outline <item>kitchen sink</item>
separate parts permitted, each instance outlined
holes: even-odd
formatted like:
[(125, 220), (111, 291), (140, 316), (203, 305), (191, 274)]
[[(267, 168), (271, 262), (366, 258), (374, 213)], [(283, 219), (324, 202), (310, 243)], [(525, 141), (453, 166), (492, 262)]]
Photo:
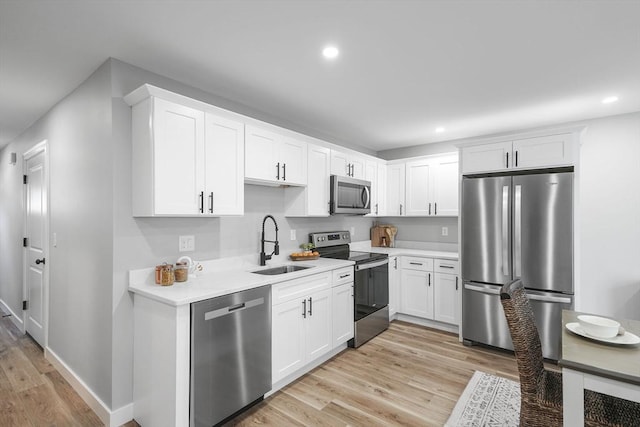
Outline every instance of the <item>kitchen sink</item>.
[(291, 265), (284, 265), (267, 269), (261, 270), (252, 271), (252, 273), (264, 275), (279, 275), (307, 269), (312, 267), (307, 266)]

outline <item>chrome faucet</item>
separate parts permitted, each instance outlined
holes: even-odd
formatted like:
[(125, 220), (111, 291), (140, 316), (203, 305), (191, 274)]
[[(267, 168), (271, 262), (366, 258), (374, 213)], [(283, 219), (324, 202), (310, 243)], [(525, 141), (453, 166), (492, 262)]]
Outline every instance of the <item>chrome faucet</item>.
[[(260, 263), (261, 267), (266, 265), (266, 261), (271, 259), (274, 254), (279, 255), (278, 229), (275, 219), (272, 215), (266, 215), (263, 220), (262, 227), (261, 242)], [(265, 240), (265, 224), (267, 219), (269, 218), (273, 221), (275, 228), (275, 240)], [(265, 247), (265, 242), (274, 243), (274, 251), (270, 255), (266, 255), (264, 245)]]

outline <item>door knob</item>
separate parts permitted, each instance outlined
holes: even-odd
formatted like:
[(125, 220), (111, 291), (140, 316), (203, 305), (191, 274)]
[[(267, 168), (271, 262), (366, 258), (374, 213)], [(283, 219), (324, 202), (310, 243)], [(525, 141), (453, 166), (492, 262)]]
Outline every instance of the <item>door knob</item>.
[(41, 258), (43, 259), (36, 259), (35, 263), (38, 265), (41, 264), (45, 264), (45, 258)]

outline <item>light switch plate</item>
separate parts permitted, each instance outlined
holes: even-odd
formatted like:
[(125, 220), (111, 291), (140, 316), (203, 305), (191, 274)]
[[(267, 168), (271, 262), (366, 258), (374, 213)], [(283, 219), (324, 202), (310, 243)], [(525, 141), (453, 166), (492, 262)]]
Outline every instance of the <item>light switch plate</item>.
[(291, 229), (290, 232), (290, 239), (291, 241), (295, 241), (297, 238), (296, 234), (296, 230), (295, 229)]
[(194, 251), (195, 249), (195, 236), (191, 235), (187, 235), (189, 236), (179, 236), (179, 251), (181, 252)]

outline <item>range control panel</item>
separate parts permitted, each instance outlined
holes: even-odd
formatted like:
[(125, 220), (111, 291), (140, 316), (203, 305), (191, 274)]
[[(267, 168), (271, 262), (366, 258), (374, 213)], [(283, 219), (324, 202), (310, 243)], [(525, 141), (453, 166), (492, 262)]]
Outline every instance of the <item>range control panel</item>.
[(335, 232), (311, 233), (309, 234), (310, 242), (315, 244), (317, 248), (318, 247), (326, 247), (347, 244), (351, 242), (350, 235), (350, 231), (333, 231)]

